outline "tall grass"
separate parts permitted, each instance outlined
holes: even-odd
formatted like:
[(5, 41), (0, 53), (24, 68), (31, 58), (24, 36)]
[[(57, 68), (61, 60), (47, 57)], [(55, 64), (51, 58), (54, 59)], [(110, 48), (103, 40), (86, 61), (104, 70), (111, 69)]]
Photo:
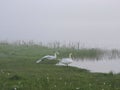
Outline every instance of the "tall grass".
[[(29, 42), (22, 41), (18, 41), (10, 43), (10, 42), (5, 41), (1, 41), (0, 44), (0, 48), (2, 52), (1, 54), (0, 52), (0, 56), (5, 56), (5, 53), (9, 53), (9, 55), (19, 54), (19, 51), (21, 54), (21, 51), (23, 55), (27, 55), (29, 54), (31, 56), (35, 57), (39, 56), (40, 57), (47, 54), (52, 54), (57, 51), (60, 52), (59, 58), (64, 57), (68, 57), (69, 53), (72, 53), (73, 54), (73, 58), (78, 58), (85, 59), (83, 58), (95, 59), (99, 59), (106, 58), (110, 59), (115, 58), (120, 58), (120, 51), (115, 49), (111, 50), (105, 50), (98, 48), (89, 48), (81, 47), (83, 46), (79, 43), (74, 43), (76, 44), (72, 43), (62, 44), (60, 42), (48, 43), (45, 44), (41, 42), (40, 43), (36, 43), (33, 41), (27, 41)], [(33, 53), (28, 53), (31, 52)]]
[[(27, 56), (28, 55), (35, 57), (38, 57), (36, 56), (40, 57), (47, 54), (52, 54), (57, 51), (60, 52), (59, 58), (66, 57), (68, 57), (69, 53), (72, 53), (73, 54), (73, 58), (79, 58), (83, 59), (86, 58), (93, 59), (97, 58), (97, 59), (101, 57), (103, 53), (100, 49), (94, 48), (82, 48), (78, 47), (78, 45), (75, 46), (73, 43), (71, 45), (70, 43), (66, 45), (67, 44), (63, 45), (65, 44), (60, 45), (60, 42), (58, 45), (58, 41), (56, 44), (56, 42), (52, 44), (52, 43), (45, 44), (41, 43), (38, 44), (37, 42), (37, 44), (32, 41), (26, 42), (22, 41), (18, 41), (13, 43), (6, 42), (2, 42), (1, 41), (0, 46), (2, 53), (0, 55), (2, 56), (6, 55), (4, 54), (6, 53), (10, 55), (19, 54), (19, 53)], [(30, 53), (31, 52), (33, 53)]]

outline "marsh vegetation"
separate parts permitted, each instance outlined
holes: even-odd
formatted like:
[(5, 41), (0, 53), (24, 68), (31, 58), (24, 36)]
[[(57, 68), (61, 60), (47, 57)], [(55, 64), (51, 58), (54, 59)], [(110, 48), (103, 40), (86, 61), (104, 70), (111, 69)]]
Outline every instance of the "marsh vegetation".
[[(83, 69), (79, 69), (74, 67), (58, 66), (54, 65), (58, 62), (57, 60), (49, 61), (46, 60), (38, 64), (34, 63), (43, 56), (47, 54), (52, 54), (56, 51), (60, 52), (60, 54), (57, 58), (67, 57), (70, 52), (72, 52), (75, 59), (76, 58), (81, 58), (81, 59), (85, 58), (98, 59), (104, 56), (105, 54), (104, 50), (93, 48), (89, 49), (87, 48), (81, 48), (77, 49), (77, 48), (61, 46), (59, 47), (53, 47), (47, 46), (40, 44), (30, 43), (20, 43), (22, 42), (17, 43), (13, 43), (1, 42), (0, 45), (0, 89), (3, 90), (120, 90), (120, 74), (113, 74), (112, 72), (108, 73), (91, 73), (87, 70)], [(115, 50), (114, 52), (118, 54), (119, 51)]]

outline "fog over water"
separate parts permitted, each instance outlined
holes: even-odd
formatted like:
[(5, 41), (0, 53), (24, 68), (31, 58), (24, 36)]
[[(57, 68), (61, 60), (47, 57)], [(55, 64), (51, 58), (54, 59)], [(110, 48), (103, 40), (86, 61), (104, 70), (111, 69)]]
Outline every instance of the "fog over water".
[(120, 49), (120, 0), (1, 0), (0, 3), (0, 40), (16, 41), (17, 40), (30, 40), (46, 42), (55, 41), (59, 41), (64, 42), (66, 41), (77, 42), (79, 41), (89, 47), (113, 48), (117, 48)]

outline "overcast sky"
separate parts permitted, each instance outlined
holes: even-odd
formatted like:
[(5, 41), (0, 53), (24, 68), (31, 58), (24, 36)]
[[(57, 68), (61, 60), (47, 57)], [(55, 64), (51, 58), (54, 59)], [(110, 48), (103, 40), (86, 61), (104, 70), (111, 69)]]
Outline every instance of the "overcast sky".
[(55, 41), (53, 40), (62, 41), (80, 41), (84, 43), (89, 43), (102, 45), (107, 47), (107, 45), (111, 47), (120, 47), (120, 0), (0, 0), (0, 40), (33, 40), (38, 41)]

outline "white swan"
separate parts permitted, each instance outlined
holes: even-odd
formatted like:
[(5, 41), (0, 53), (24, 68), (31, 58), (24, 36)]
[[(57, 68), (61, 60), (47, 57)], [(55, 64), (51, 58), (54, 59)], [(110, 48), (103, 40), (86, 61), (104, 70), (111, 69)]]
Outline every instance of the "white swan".
[(71, 57), (72, 53), (70, 53), (69, 56), (69, 58), (62, 58), (59, 63), (65, 64), (67, 67), (69, 63), (70, 65), (73, 61)]
[(59, 52), (55, 52), (54, 55), (47, 55), (36, 61), (36, 63), (38, 63), (44, 60), (45, 59), (51, 60), (55, 60), (56, 59), (58, 54), (59, 54)]

